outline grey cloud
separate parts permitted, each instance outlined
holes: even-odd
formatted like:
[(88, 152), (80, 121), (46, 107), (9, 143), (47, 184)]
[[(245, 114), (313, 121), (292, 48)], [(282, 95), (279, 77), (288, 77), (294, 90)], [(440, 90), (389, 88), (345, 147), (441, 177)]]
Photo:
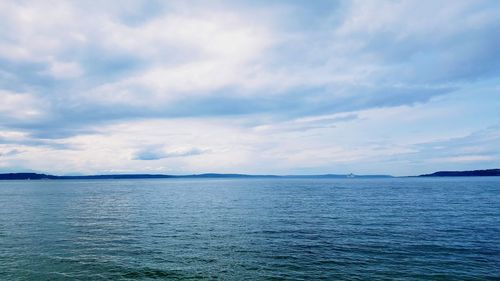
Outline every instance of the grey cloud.
[(78, 146), (71, 144), (61, 142), (56, 140), (46, 139), (40, 139), (35, 137), (31, 137), (27, 137), (19, 138), (14, 138), (0, 137), (0, 144), (20, 145), (23, 146), (46, 147), (57, 150), (79, 150)]
[(476, 131), (462, 137), (445, 139), (444, 140), (415, 144), (411, 146), (414, 152), (401, 154), (387, 159), (390, 161), (402, 161), (415, 166), (420, 170), (427, 170), (430, 166), (433, 169), (452, 169), (450, 170), (463, 169), (496, 168), (500, 160), (500, 146), (497, 145), (500, 143), (500, 125), (497, 124), (482, 130)]
[(284, 121), (307, 116), (340, 113), (379, 107), (388, 107), (426, 102), (433, 97), (450, 93), (454, 88), (406, 87), (346, 87), (339, 89), (322, 87), (318, 88), (306, 88), (269, 96), (245, 96), (231, 95), (239, 90), (235, 88), (215, 92), (210, 95), (201, 97), (186, 97), (160, 106), (156, 104), (149, 106), (130, 104), (117, 106), (113, 104), (103, 105), (65, 103), (61, 102), (51, 107), (52, 111), (49, 118), (19, 122), (5, 122), (4, 126), (23, 130), (31, 134), (32, 138), (49, 139), (65, 138), (76, 135), (98, 133), (98, 128), (111, 122), (136, 119), (228, 116), (237, 115), (242, 116), (254, 114), (267, 115), (274, 119)]
[[(29, 132), (34, 139), (55, 139), (96, 132), (95, 128), (119, 120), (244, 115), (266, 115), (273, 119), (284, 121), (306, 116), (347, 112), (366, 109), (425, 103), (434, 97), (451, 93), (460, 88), (456, 84), (478, 79), (486, 79), (500, 73), (500, 40), (497, 36), (500, 24), (495, 1), (472, 5), (460, 14), (449, 18), (448, 26), (455, 26), (451, 31), (438, 20), (423, 33), (408, 31), (407, 18), (398, 18), (402, 25), (392, 25), (389, 30), (358, 30), (340, 36), (337, 31), (349, 19), (352, 8), (349, 2), (316, 1), (305, 5), (299, 2), (276, 2), (271, 5), (290, 7), (276, 26), (268, 27), (287, 38), (265, 54), (259, 64), (268, 73), (284, 71), (288, 75), (301, 79), (300, 73), (311, 73), (327, 77), (353, 73), (355, 80), (347, 82), (332, 82), (325, 78), (279, 90), (260, 88), (252, 92), (239, 95), (244, 90), (237, 84), (224, 85), (215, 89), (199, 90), (203, 95), (192, 95), (159, 104), (117, 104), (83, 100), (79, 98), (102, 84), (126, 79), (156, 64), (174, 65), (193, 54), (188, 50), (169, 49), (159, 61), (156, 57), (147, 58), (127, 50), (110, 50), (108, 46), (99, 45), (98, 36), (109, 36), (103, 30), (95, 34), (85, 26), (76, 25), (74, 31), (95, 40), (68, 42), (53, 54), (54, 58), (75, 61), (85, 69), (85, 75), (77, 79), (62, 81), (43, 74), (48, 66), (48, 62), (7, 58), (0, 59), (0, 88), (35, 93), (46, 101), (47, 118), (22, 122), (2, 118), (0, 125)], [(117, 8), (108, 4), (97, 7), (83, 3), (69, 2), (75, 9), (87, 11), (85, 18), (109, 13), (111, 21), (118, 26), (124, 24), (140, 29), (152, 19), (173, 15), (160, 1)], [(230, 3), (220, 4), (238, 12), (243, 6), (246, 10), (269, 8), (267, 1), (236, 5)], [(146, 100), (154, 95), (145, 87), (127, 88)], [(420, 11), (433, 15), (432, 5), (427, 2)], [(16, 38), (15, 24), (10, 26), (9, 37)], [(467, 24), (479, 16), (485, 17), (475, 25)], [(339, 58), (349, 64), (334, 66)], [(376, 70), (358, 73), (354, 70), (365, 68)], [(348, 48), (350, 43), (358, 47)], [(334, 44), (340, 43), (342, 48)]]
[(335, 128), (337, 124), (343, 122), (347, 122), (359, 119), (359, 115), (350, 113), (352, 114), (348, 114), (339, 116), (327, 117), (309, 120), (298, 120), (275, 123), (248, 124), (253, 128), (260, 131), (264, 130), (271, 131), (300, 131), (302, 132), (310, 130), (319, 129)]
[(4, 157), (13, 156), (24, 152), (16, 149), (10, 149), (12, 150), (0, 151), (0, 157)]
[(474, 132), (466, 136), (458, 138), (454, 138), (446, 140), (420, 144), (416, 145), (416, 147), (421, 153), (425, 153), (431, 157), (451, 157), (469, 155), (487, 155), (500, 157), (500, 147), (496, 144), (500, 144), (500, 125), (495, 125), (479, 131)]
[(291, 126), (290, 125), (290, 129), (295, 130), (306, 131), (306, 130), (326, 128), (334, 128), (337, 123), (347, 122), (359, 119), (359, 116), (356, 114), (348, 114), (346, 115), (333, 117), (316, 120), (301, 122), (299, 124), (295, 124)]
[(207, 151), (196, 148), (192, 148), (187, 150), (171, 151), (167, 151), (161, 148), (156, 148), (147, 148), (141, 149), (134, 154), (133, 160), (157, 160), (167, 158), (180, 157), (184, 157), (198, 155), (205, 153)]

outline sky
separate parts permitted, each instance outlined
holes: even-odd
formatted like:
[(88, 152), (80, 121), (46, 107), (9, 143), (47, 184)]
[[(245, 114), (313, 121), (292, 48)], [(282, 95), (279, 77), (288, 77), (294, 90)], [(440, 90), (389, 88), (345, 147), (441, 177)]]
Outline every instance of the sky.
[(500, 1), (465, 1), (382, 1), (118, 1), (0, 1), (0, 172), (34, 171), (61, 175), (74, 174), (141, 173), (188, 174), (197, 173), (310, 174), (338, 173), (414, 175), (442, 170), (500, 169)]

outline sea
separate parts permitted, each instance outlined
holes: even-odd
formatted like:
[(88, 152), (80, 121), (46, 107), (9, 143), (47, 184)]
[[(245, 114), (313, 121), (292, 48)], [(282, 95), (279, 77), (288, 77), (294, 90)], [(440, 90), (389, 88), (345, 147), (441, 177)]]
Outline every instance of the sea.
[(500, 177), (456, 177), (449, 178), (325, 179), (164, 179), (108, 180), (56, 180), (0, 181), (0, 280), (500, 280)]

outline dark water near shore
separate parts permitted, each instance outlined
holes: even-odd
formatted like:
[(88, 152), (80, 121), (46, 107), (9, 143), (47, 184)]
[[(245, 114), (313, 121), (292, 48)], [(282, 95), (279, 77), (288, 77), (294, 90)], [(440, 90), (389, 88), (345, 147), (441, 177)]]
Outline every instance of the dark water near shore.
[(0, 280), (132, 280), (169, 279), (276, 280), (500, 280), (500, 178), (407, 178), (403, 179), (348, 179), (342, 180), (312, 179), (160, 180), (32, 181), (0, 181)]

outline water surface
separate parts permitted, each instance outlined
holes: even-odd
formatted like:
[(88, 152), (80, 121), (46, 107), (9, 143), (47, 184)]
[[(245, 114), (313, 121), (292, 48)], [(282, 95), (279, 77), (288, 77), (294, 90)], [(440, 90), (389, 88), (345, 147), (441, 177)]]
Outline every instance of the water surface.
[(0, 280), (151, 280), (155, 279), (190, 280), (218, 279), (225, 280), (367, 280), (372, 279), (423, 280), (500, 280), (500, 178), (405, 178), (401, 179), (258, 179), (190, 180), (186, 179), (132, 180), (0, 181)]

